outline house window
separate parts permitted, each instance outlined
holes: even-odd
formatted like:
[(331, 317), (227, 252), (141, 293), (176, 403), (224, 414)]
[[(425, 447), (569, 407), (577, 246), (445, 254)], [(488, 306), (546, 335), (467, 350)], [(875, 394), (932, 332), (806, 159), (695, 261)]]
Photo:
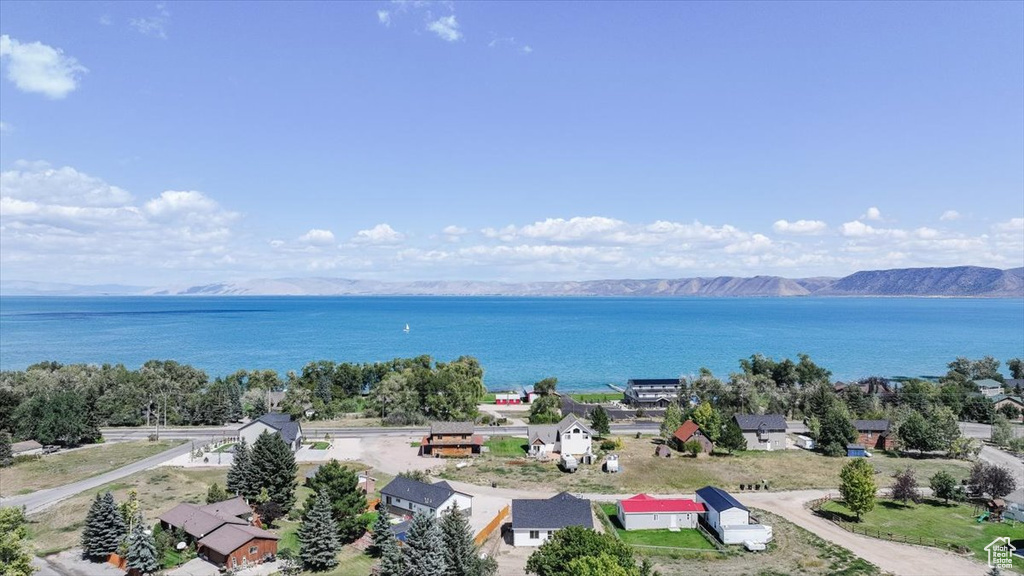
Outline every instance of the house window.
[(547, 531), (547, 537), (550, 539), (552, 537), (553, 533), (553, 531), (549, 531), (551, 530)]
[(232, 566), (233, 568), (237, 567), (237, 558), (233, 556), (232, 556), (231, 560)]
[(653, 518), (655, 522), (656, 521), (658, 520), (658, 515), (656, 514), (655, 513)]
[(249, 548), (249, 552), (248, 552), (250, 555), (255, 554), (258, 552), (258, 547), (256, 546), (252, 546)]
[(393, 504), (392, 503), (392, 497), (390, 496), (386, 496), (386, 503), (389, 505)]
[(536, 530), (531, 530), (529, 533), (529, 538), (534, 540), (540, 538), (540, 532)]

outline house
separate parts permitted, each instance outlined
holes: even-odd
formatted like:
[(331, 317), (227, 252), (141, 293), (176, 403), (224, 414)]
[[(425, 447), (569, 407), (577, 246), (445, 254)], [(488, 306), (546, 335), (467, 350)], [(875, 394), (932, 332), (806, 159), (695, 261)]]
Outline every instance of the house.
[(248, 445), (252, 446), (260, 435), (264, 432), (272, 434), (278, 434), (294, 453), (301, 447), (302, 433), (301, 425), (288, 414), (274, 412), (270, 412), (259, 417), (239, 429), (238, 433), (240, 439), (245, 439)]
[(894, 440), (889, 432), (890, 424), (890, 420), (854, 420), (852, 423), (858, 434), (856, 443), (869, 448), (888, 450), (892, 449)]
[(833, 385), (833, 389), (837, 394), (841, 394), (848, 389), (858, 388), (862, 394), (868, 396), (878, 396), (884, 399), (894, 396), (895, 394), (893, 385), (888, 381), (884, 379), (876, 377), (872, 377), (858, 382), (846, 383), (838, 382)]
[(630, 498), (618, 501), (618, 516), (619, 522), (625, 530), (654, 529), (676, 529), (683, 528), (696, 529), (699, 515), (705, 512), (705, 507), (691, 499), (661, 499), (652, 497), (646, 494), (640, 494)]
[(679, 393), (679, 378), (674, 379), (632, 379), (628, 380), (624, 395), (624, 402), (628, 405), (638, 408), (665, 408), (671, 403), (676, 401)]
[(381, 490), (381, 503), (390, 513), (402, 516), (411, 516), (418, 512), (425, 512), (439, 519), (446, 510), (458, 505), (460, 512), (468, 516), (472, 509), (472, 496), (454, 490), (448, 483), (443, 481), (433, 484), (429, 484), (401, 476), (397, 476)]
[(23, 442), (11, 443), (11, 452), (12, 456), (18, 456), (41, 455), (43, 452), (43, 445), (34, 440), (28, 440)]
[(691, 440), (699, 443), (703, 453), (711, 453), (714, 447), (713, 443), (707, 437), (700, 429), (698, 425), (691, 420), (687, 420), (673, 433), (673, 440), (678, 450), (682, 450), (683, 444)]
[(539, 394), (535, 392), (533, 385), (528, 386), (523, 386), (522, 391), (522, 397), (524, 401), (528, 403), (532, 403), (539, 395)]
[(541, 456), (553, 453), (565, 454), (580, 456), (592, 453), (592, 430), (580, 421), (575, 415), (569, 414), (556, 424), (544, 425), (528, 425), (529, 455), (534, 456)]
[(868, 454), (864, 445), (858, 444), (847, 444), (846, 449), (848, 457), (867, 457)]
[(750, 524), (749, 511), (732, 496), (728, 492), (712, 486), (707, 486), (696, 491), (696, 502), (705, 506), (704, 522), (719, 538), (725, 544), (737, 544), (749, 542), (756, 543), (766, 543), (772, 539), (772, 526)]
[(483, 444), (482, 437), (474, 434), (474, 422), (432, 422), (430, 429), (430, 434), (421, 440), (420, 449), (420, 455), (435, 457), (458, 457), (480, 455)]
[(181, 503), (159, 517), (161, 524), (165, 530), (175, 529), (184, 532), (188, 538), (196, 543), (199, 555), (216, 564), (234, 569), (260, 563), (277, 553), (277, 544), (279, 537), (256, 526), (250, 525), (252, 521), (258, 522), (250, 507), (242, 497), (231, 499), (202, 506), (186, 503)]
[(1005, 388), (1010, 390), (1019, 394), (1024, 390), (1024, 379), (1017, 378), (1019, 379), (1006, 379), (1004, 382)]
[(539, 546), (549, 539), (555, 531), (570, 526), (580, 526), (591, 529), (594, 527), (590, 501), (562, 492), (547, 500), (513, 499), (511, 508), (513, 541), (513, 546)]
[(781, 450), (786, 448), (786, 422), (783, 416), (779, 414), (755, 415), (748, 415), (736, 414), (734, 418), (744, 436), (748, 450)]
[(994, 408), (997, 412), (999, 410), (1004, 406), (1012, 406), (1018, 410), (1024, 412), (1024, 399), (1018, 396), (1003, 394), (996, 394), (990, 398)]
[(981, 379), (973, 381), (983, 396), (990, 398), (999, 394), (1003, 393), (1003, 384), (997, 381), (990, 379)]

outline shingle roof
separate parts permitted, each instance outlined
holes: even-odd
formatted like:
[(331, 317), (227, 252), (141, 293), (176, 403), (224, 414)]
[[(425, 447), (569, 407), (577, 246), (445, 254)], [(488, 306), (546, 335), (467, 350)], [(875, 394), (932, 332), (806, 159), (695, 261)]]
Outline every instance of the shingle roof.
[(646, 494), (640, 494), (628, 499), (621, 500), (620, 503), (624, 512), (628, 514), (635, 513), (658, 513), (665, 512), (669, 513), (678, 512), (705, 512), (705, 506), (690, 499), (663, 499), (655, 498)]
[(578, 426), (585, 432), (593, 436), (593, 431), (573, 414), (568, 414), (557, 425), (559, 431), (564, 432), (569, 428), (574, 426)]
[(885, 432), (889, 430), (890, 424), (889, 420), (853, 420), (852, 423), (855, 429), (859, 432)]
[(279, 540), (278, 536), (269, 532), (252, 526), (244, 525), (240, 526), (228, 524), (221, 527), (198, 541), (199, 545), (210, 549), (224, 555), (228, 555), (255, 538)]
[(783, 416), (779, 414), (753, 415), (748, 415), (736, 414), (735, 419), (741, 430), (746, 431), (757, 431), (763, 426), (768, 431), (780, 431), (785, 432), (787, 427), (786, 422)]
[(593, 522), (590, 501), (578, 498), (563, 491), (552, 498), (544, 500), (524, 499), (512, 499), (512, 529), (556, 530), (570, 526), (581, 526), (593, 529)]
[(248, 522), (235, 517), (215, 515), (203, 510), (198, 506), (187, 503), (181, 503), (159, 517), (161, 521), (184, 531), (195, 538), (202, 538), (226, 523), (244, 525)]
[(241, 496), (227, 500), (213, 503), (198, 508), (203, 511), (218, 516), (234, 517), (247, 516), (252, 515), (252, 509)]
[(686, 442), (699, 430), (699, 426), (691, 420), (687, 420), (674, 432), (673, 436), (680, 442)]
[(1002, 388), (1003, 384), (999, 382), (992, 379), (979, 379), (972, 382), (981, 389)]
[(529, 425), (528, 430), (529, 444), (532, 445), (538, 440), (548, 445), (553, 445), (556, 440), (558, 430), (558, 426), (553, 424), (549, 424), (545, 425)]
[(709, 507), (719, 512), (734, 508), (738, 508), (750, 512), (747, 508), (740, 503), (731, 495), (727, 492), (718, 488), (711, 486), (707, 486), (696, 491), (696, 495), (700, 497)]
[(1024, 399), (1018, 396), (1003, 394), (998, 394), (991, 397), (990, 400), (993, 403), (997, 403), (1005, 400), (1009, 400), (1019, 405), (1024, 406)]
[(435, 509), (446, 501), (456, 492), (444, 481), (433, 484), (428, 484), (398, 475), (381, 490), (382, 496), (390, 496), (416, 503)]
[(299, 434), (300, 426), (298, 421), (293, 420), (289, 414), (271, 412), (263, 415), (258, 419), (243, 426), (240, 430), (252, 425), (257, 422), (261, 422), (279, 431), (282, 438), (287, 444), (292, 445)]
[(474, 432), (474, 422), (432, 422), (430, 428), (430, 435), (441, 434), (461, 434), (472, 435)]

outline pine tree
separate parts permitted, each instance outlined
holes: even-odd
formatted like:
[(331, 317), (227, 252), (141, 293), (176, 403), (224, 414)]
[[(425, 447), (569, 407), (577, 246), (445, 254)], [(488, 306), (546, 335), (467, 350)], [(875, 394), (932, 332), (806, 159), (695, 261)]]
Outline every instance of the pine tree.
[(160, 568), (160, 564), (157, 560), (157, 554), (155, 540), (151, 532), (145, 529), (143, 517), (139, 513), (132, 523), (134, 527), (128, 537), (128, 547), (126, 557), (127, 567), (131, 570), (136, 570), (143, 575), (155, 574)]
[(724, 448), (731, 454), (733, 450), (746, 450), (746, 441), (742, 431), (736, 421), (732, 418), (725, 426), (723, 430), (717, 446)]
[(472, 533), (468, 521), (455, 505), (444, 513), (441, 523), (441, 528), (446, 568), (445, 574), (449, 576), (477, 576), (476, 563), (478, 556)]
[[(342, 465), (336, 460), (332, 459), (320, 467), (317, 472), (308, 482), (308, 486), (315, 491), (325, 491), (331, 503), (333, 516), (337, 524), (340, 538), (343, 543), (355, 541), (366, 532), (365, 521), (360, 520), (359, 516), (365, 512), (367, 504), (365, 495), (358, 487), (358, 476), (354, 470)], [(307, 499), (307, 505), (311, 503)]]
[(80, 541), (83, 551), (83, 557), (88, 558), (92, 556), (96, 546), (93, 542), (97, 542), (99, 538), (98, 534), (101, 521), (103, 504), (101, 495), (97, 493), (86, 517)]
[(395, 537), (392, 531), (387, 512), (384, 509), (380, 510), (372, 528), (372, 553), (380, 558), (387, 546), (387, 540), (394, 540)]
[(405, 556), (399, 547), (396, 539), (393, 537), (383, 541), (379, 551), (381, 559), (379, 566), (379, 576), (407, 576)]
[(444, 543), (441, 531), (435, 519), (426, 513), (420, 512), (414, 515), (403, 550), (408, 573), (417, 576), (445, 576), (446, 570), (445, 554), (443, 549)]
[(258, 495), (262, 489), (266, 488), (271, 500), (279, 504), (284, 511), (290, 510), (294, 503), (297, 484), (296, 477), (298, 470), (294, 455), (280, 435), (263, 432), (254, 443), (249, 459), (246, 483), (251, 497)]
[(206, 499), (207, 504), (210, 504), (223, 501), (229, 499), (229, 495), (224, 489), (220, 487), (218, 483), (214, 483), (209, 487)]
[(316, 494), (313, 506), (309, 508), (298, 530), (298, 537), (300, 544), (300, 558), (304, 567), (314, 571), (322, 571), (332, 568), (337, 565), (337, 553), (340, 548), (337, 532), (337, 527), (331, 514), (330, 502), (325, 492), (322, 491)]
[(232, 464), (227, 474), (227, 479), (226, 486), (229, 493), (249, 498), (251, 495), (247, 485), (247, 480), (249, 476), (248, 470), (248, 466), (250, 458), (250, 450), (245, 439), (243, 438), (235, 445)]
[(96, 560), (103, 560), (111, 554), (116, 552), (125, 536), (125, 524), (110, 492), (106, 492), (101, 498), (98, 494), (88, 513), (82, 537), (83, 556)]
[(593, 409), (590, 415), (591, 421), (591, 426), (596, 433), (602, 437), (607, 436), (610, 432), (610, 426), (608, 412), (601, 406), (599, 405)]

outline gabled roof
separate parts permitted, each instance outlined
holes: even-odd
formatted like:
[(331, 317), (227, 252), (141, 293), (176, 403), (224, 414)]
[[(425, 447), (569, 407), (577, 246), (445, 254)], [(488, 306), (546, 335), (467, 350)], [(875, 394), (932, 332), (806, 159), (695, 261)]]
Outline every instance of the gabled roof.
[(1006, 400), (1008, 400), (1019, 405), (1024, 406), (1024, 401), (1021, 397), (1012, 395), (1002, 394), (996, 394), (989, 399), (993, 403), (997, 403)]
[(711, 486), (707, 486), (696, 491), (696, 494), (706, 503), (708, 507), (719, 512), (734, 508), (738, 508), (750, 512), (747, 508), (737, 501), (734, 497), (724, 490)]
[(545, 500), (525, 499), (512, 499), (512, 529), (518, 529), (557, 530), (569, 526), (581, 526), (593, 529), (593, 522), (590, 501), (562, 492), (551, 498)]
[(543, 425), (529, 425), (528, 430), (529, 444), (533, 445), (538, 441), (547, 445), (553, 445), (556, 441), (558, 429), (558, 425), (554, 424), (547, 424)]
[(973, 383), (982, 389), (1002, 388), (1003, 384), (999, 382), (992, 379), (981, 379), (977, 380), (974, 380)]
[(227, 500), (198, 507), (203, 511), (217, 516), (234, 517), (248, 516), (252, 514), (252, 509), (241, 496)]
[(578, 426), (585, 432), (593, 436), (593, 431), (573, 414), (568, 414), (557, 424), (557, 428), (561, 433), (565, 433), (570, 428)]
[(187, 503), (181, 503), (159, 517), (164, 522), (172, 526), (183, 530), (194, 538), (203, 538), (224, 524), (235, 524), (246, 525), (247, 521), (234, 517), (216, 515), (203, 510), (198, 506)]
[(702, 504), (690, 499), (661, 499), (652, 497), (646, 494), (640, 494), (631, 498), (622, 500), (620, 502), (624, 513), (667, 513), (704, 512), (705, 508)]
[(763, 426), (765, 430), (771, 432), (778, 431), (785, 432), (787, 427), (786, 422), (783, 416), (779, 414), (751, 415), (736, 414), (734, 418), (742, 431), (757, 431)]
[(278, 431), (285, 442), (290, 445), (294, 443), (299, 434), (301, 429), (298, 421), (293, 420), (289, 414), (270, 412), (247, 424), (239, 429), (240, 431), (259, 422), (264, 424)]
[(889, 430), (890, 424), (889, 420), (853, 420), (852, 424), (858, 432), (885, 432)]
[(699, 426), (691, 420), (687, 420), (674, 432), (673, 436), (680, 442), (685, 442), (690, 440), (695, 433), (699, 431)]
[(446, 482), (442, 481), (435, 484), (429, 484), (401, 476), (397, 476), (381, 490), (382, 496), (391, 496), (436, 509), (457, 492)]
[(474, 422), (445, 422), (439, 421), (431, 423), (430, 430), (430, 435), (441, 434), (457, 434), (474, 435)]
[(240, 526), (228, 524), (221, 527), (198, 541), (198, 545), (208, 548), (224, 555), (228, 555), (255, 538), (276, 540), (280, 539), (277, 535), (253, 526), (244, 525)]

